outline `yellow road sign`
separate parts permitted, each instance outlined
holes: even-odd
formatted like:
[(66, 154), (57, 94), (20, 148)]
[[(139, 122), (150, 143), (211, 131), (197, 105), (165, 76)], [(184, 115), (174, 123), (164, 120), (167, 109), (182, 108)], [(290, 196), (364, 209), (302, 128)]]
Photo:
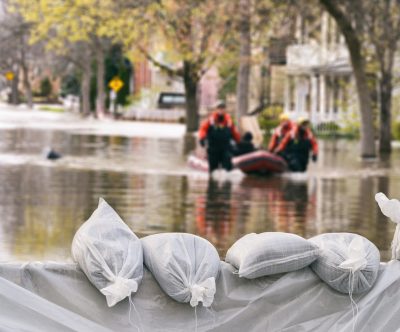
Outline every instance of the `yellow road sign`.
[(6, 72), (5, 76), (8, 81), (12, 81), (14, 78), (14, 73), (10, 71), (8, 72)]
[(114, 77), (109, 83), (108, 85), (113, 91), (118, 92), (124, 85), (123, 81), (118, 77)]

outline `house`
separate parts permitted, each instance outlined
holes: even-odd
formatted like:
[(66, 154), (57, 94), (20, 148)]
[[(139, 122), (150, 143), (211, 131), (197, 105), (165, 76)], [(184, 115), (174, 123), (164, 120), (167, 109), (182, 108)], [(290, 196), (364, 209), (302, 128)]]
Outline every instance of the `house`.
[(316, 20), (309, 22), (299, 15), (297, 19), (295, 34), (296, 43), (288, 46), (286, 53), (287, 57), (284, 104), (284, 110), (295, 119), (307, 115), (314, 125), (323, 123), (332, 122), (340, 124), (348, 118), (354, 118), (357, 114), (356, 109), (357, 105), (356, 92), (354, 88), (354, 80), (348, 52), (344, 39), (333, 19), (327, 13), (323, 12)]

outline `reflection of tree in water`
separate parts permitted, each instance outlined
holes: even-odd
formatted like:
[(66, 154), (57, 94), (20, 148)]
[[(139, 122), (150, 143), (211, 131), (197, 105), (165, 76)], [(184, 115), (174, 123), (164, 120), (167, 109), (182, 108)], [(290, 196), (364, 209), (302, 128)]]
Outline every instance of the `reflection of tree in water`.
[(286, 205), (287, 209), (287, 223), (288, 231), (296, 233), (300, 235), (305, 236), (305, 225), (309, 216), (309, 207), (308, 182), (297, 182), (287, 181), (283, 186), (283, 201), (282, 203)]
[(246, 234), (252, 232), (280, 231), (285, 232), (291, 232), (305, 236), (305, 226), (308, 219), (314, 218), (315, 212), (315, 194), (308, 195), (308, 182), (295, 182), (277, 177), (271, 178), (245, 177), (239, 186), (233, 186), (231, 182), (219, 182), (209, 179), (206, 194), (196, 198), (196, 218), (197, 234), (210, 240), (217, 248), (222, 258), (227, 250), (237, 239)]
[(302, 236), (306, 236), (306, 229), (307, 221), (314, 219), (315, 213), (315, 201), (316, 197), (314, 191), (310, 196), (309, 194), (308, 181), (293, 181), (289, 179), (276, 178), (266, 189), (266, 198), (268, 206), (269, 217), (272, 221), (274, 229), (269, 229), (265, 231), (272, 231), (291, 232)]
[[(68, 257), (70, 245), (75, 231), (92, 210), (93, 206), (90, 201), (92, 197), (88, 193), (90, 189), (88, 172), (84, 171), (65, 172), (62, 170), (27, 166), (18, 169), (18, 189), (7, 192), (7, 196), (16, 199), (20, 197), (19, 205), (13, 205), (17, 209), (15, 212), (16, 220), (11, 220), (10, 227), (7, 234), (13, 254), (20, 259), (42, 259)], [(5, 194), (0, 190), (0, 198)], [(15, 179), (6, 179), (12, 183)], [(80, 188), (76, 192), (74, 188)], [(12, 218), (12, 214), (6, 218)]]
[(230, 243), (229, 239), (231, 235), (234, 222), (236, 207), (232, 204), (231, 193), (232, 186), (231, 182), (227, 181), (220, 183), (211, 178), (208, 183), (206, 195), (198, 197), (196, 203), (196, 219), (197, 233), (201, 236), (206, 238), (216, 246), (221, 256), (226, 252), (227, 247)]

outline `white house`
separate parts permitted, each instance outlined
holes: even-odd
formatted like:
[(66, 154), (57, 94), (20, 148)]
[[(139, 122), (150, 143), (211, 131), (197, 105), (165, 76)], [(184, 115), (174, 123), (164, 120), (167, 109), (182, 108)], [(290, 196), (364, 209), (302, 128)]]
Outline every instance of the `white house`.
[(295, 119), (301, 116), (308, 116), (314, 125), (333, 121), (339, 124), (352, 112), (353, 116), (357, 100), (355, 92), (349, 55), (343, 36), (339, 32), (334, 20), (327, 15), (324, 11), (320, 17), (318, 22), (314, 22), (310, 28), (304, 29), (305, 24), (300, 16), (297, 23), (296, 34), (297, 44), (291, 45), (287, 48), (287, 58), (284, 105), (284, 110)]

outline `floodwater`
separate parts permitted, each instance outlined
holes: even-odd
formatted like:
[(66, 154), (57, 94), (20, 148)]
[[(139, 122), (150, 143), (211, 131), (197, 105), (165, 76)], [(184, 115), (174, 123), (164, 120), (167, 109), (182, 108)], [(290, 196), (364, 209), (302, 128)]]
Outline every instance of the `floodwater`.
[[(375, 193), (381, 191), (393, 198), (400, 198), (400, 149), (396, 149), (389, 159), (381, 161), (373, 160), (367, 162), (359, 160), (357, 142), (342, 140), (320, 141), (321, 152), (317, 165), (311, 165), (308, 174), (289, 174), (267, 178), (235, 175), (218, 180), (209, 180), (207, 174), (192, 170), (186, 164), (187, 154), (193, 146), (193, 138), (180, 135), (152, 138), (150, 134), (145, 137), (130, 137), (73, 130), (64, 130), (60, 127), (41, 128), (39, 124), (33, 127), (0, 126), (0, 261), (13, 260), (65, 260), (70, 258), (70, 246), (75, 232), (97, 206), (99, 197), (105, 198), (116, 210), (127, 224), (140, 236), (161, 232), (187, 232), (199, 235), (214, 243), (222, 258), (230, 246), (243, 235), (252, 232), (278, 231), (295, 233), (307, 238), (326, 232), (356, 232), (368, 238), (381, 250), (382, 260), (390, 259), (390, 245), (395, 228), (380, 212), (374, 200)], [(54, 162), (45, 160), (41, 153), (44, 147), (50, 145), (63, 154), (63, 158)]]

